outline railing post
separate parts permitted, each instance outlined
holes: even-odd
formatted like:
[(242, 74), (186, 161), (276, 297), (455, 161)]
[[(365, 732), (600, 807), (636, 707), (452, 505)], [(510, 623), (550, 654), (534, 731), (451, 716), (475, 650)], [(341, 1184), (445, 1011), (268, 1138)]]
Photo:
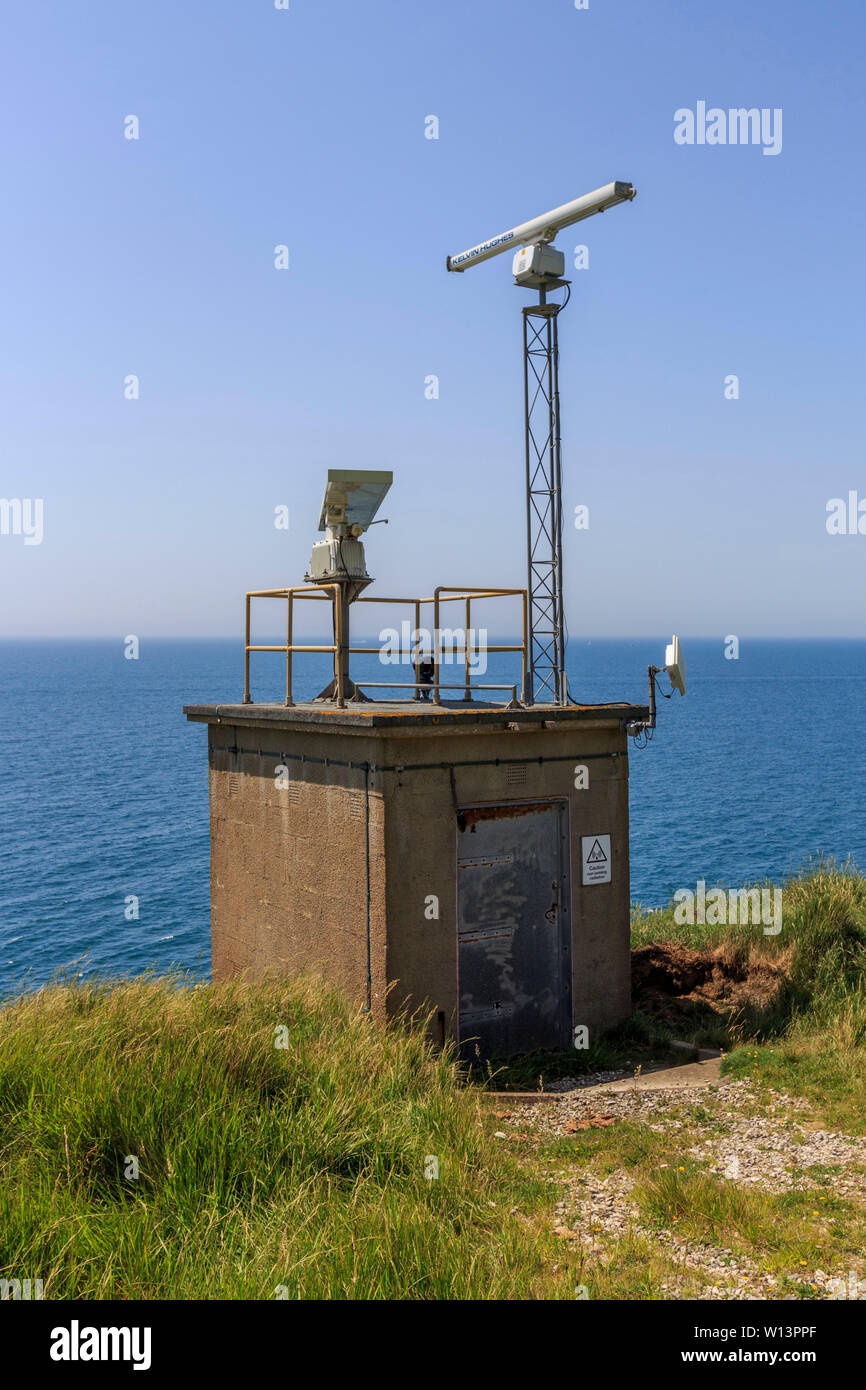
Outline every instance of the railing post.
[(245, 678), (243, 703), (251, 703), (250, 682), (250, 619), (251, 597), (247, 592), (246, 599), (245, 622)]
[(293, 706), (292, 689), (292, 654), (293, 632), (293, 591), (289, 590), (287, 594), (288, 605), (287, 622), (286, 674), (286, 696), (285, 703), (287, 707)]
[(418, 663), (420, 654), (421, 602), (417, 599), (414, 604), (415, 614), (415, 622), (414, 641), (411, 645), (412, 663), (414, 686), (413, 699), (417, 701), (421, 699)]
[(471, 597), (467, 593), (465, 601), (465, 619), (464, 642), (465, 670), (465, 693), (464, 697), (467, 702), (471, 702), (472, 698), (470, 683), (469, 648), (470, 615)]
[(340, 709), (345, 707), (345, 702), (343, 680), (343, 606), (340, 585), (333, 585), (335, 612), (335, 625), (334, 623), (336, 654), (336, 685), (337, 705)]
[(433, 643), (434, 679), (433, 697), (434, 703), (439, 704), (439, 677), (441, 648), (440, 625), (440, 587), (437, 587), (434, 591), (434, 620)]

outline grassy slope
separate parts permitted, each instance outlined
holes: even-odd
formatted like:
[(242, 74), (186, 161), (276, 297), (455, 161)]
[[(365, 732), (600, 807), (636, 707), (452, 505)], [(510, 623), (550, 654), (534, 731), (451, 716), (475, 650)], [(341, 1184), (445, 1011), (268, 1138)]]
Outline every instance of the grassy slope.
[[(501, 1121), (458, 1076), (449, 1058), (431, 1056), (419, 1032), (395, 1028), (384, 1035), (313, 981), (178, 988), (179, 981), (138, 981), (103, 986), (57, 986), (13, 1002), (0, 1012), (0, 1278), (43, 1278), (45, 1297), (272, 1298), (280, 1285), (289, 1297), (432, 1298), (572, 1298), (582, 1282), (594, 1297), (653, 1297), (671, 1271), (639, 1242), (619, 1241), (605, 1266), (586, 1264), (579, 1247), (551, 1235), (551, 1158), (562, 1158), (555, 1146), (528, 1141), (507, 1125), (507, 1143), (492, 1134)], [(846, 870), (824, 865), (787, 885), (783, 933), (767, 938), (752, 929), (716, 932), (723, 950), (785, 959), (787, 986), (771, 1011), (729, 1020), (732, 1071), (807, 1098), (824, 1121), (857, 1133), (866, 1125), (866, 880)], [(719, 1243), (768, 1250), (784, 1236), (787, 1260), (801, 1214), (792, 1200), (734, 1193), (686, 1165), (660, 1177), (652, 1130), (622, 1126), (567, 1141), (571, 1166), (626, 1166), (639, 1181), (637, 1196), (647, 1216), (706, 1233)], [(561, 1059), (563, 1067), (610, 1065), (665, 1048), (664, 1030), (639, 1017), (589, 1057)], [(669, 913), (636, 916), (635, 943), (669, 939), (703, 947), (712, 931), (678, 926)], [(440, 1161), (437, 1181), (423, 1176), (428, 1154)], [(275, 1028), (288, 1028), (288, 1048), (275, 1047)], [(130, 1154), (138, 1158), (140, 1177), (126, 1177)], [(846, 1217), (838, 1236), (840, 1256), (848, 1241)]]
[(786, 985), (770, 1008), (742, 1008), (736, 1015), (711, 1027), (696, 1025), (693, 1039), (732, 1049), (725, 1067), (735, 1075), (752, 1074), (757, 1081), (805, 1098), (817, 1106), (828, 1123), (842, 1125), (854, 1133), (866, 1133), (866, 878), (851, 868), (820, 860), (784, 884), (782, 930), (776, 935), (764, 935), (759, 927), (720, 927), (676, 924), (673, 908), (660, 913), (635, 914), (632, 934), (635, 947), (655, 941), (676, 942), (699, 950), (712, 946), (744, 962), (769, 960), (783, 967)]
[[(431, 1057), (418, 1033), (380, 1032), (310, 980), (259, 986), (222, 985), (183, 989), (161, 981), (50, 988), (0, 1011), (0, 1278), (43, 1278), (45, 1298), (272, 1298), (280, 1285), (290, 1297), (574, 1297), (574, 1283), (542, 1218), (548, 1189), (507, 1155), (481, 1119), (478, 1096), (460, 1087), (448, 1059)], [(439, 1159), (438, 1181), (423, 1176), (427, 1154)], [(275, 1027), (288, 1026), (288, 1049), (275, 1047)], [(125, 1177), (128, 1155), (138, 1156), (140, 1177)]]

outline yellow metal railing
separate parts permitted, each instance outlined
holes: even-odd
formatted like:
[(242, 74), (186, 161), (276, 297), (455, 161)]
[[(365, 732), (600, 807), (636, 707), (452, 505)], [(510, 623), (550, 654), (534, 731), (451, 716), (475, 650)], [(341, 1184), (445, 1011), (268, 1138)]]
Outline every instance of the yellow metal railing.
[[(251, 703), (250, 680), (250, 654), (255, 651), (285, 652), (286, 661), (285, 706), (293, 707), (292, 681), (294, 653), (332, 653), (335, 657), (336, 705), (344, 707), (345, 701), (343, 656), (347, 654), (380, 654), (380, 647), (353, 647), (346, 644), (343, 628), (343, 606), (338, 582), (281, 589), (249, 591), (246, 595), (245, 632), (244, 703)], [(471, 701), (473, 690), (511, 690), (512, 703), (516, 703), (516, 685), (471, 685), (468, 657), (468, 635), (471, 625), (471, 604), (474, 599), (520, 596), (522, 603), (522, 643), (489, 645), (486, 652), (521, 652), (521, 702), (525, 701), (528, 652), (528, 620), (527, 591), (523, 589), (439, 585), (430, 598), (359, 596), (354, 602), (413, 605), (415, 612), (415, 633), (421, 629), (421, 606), (432, 603), (434, 610), (433, 648), (434, 667), (433, 698), (438, 704), (440, 689), (464, 689), (464, 700)], [(466, 677), (464, 685), (445, 685), (439, 681), (441, 654), (440, 605), (445, 602), (465, 602)], [(332, 605), (335, 640), (332, 644), (297, 644), (293, 642), (294, 603), (296, 599), (327, 601)], [(286, 644), (251, 644), (251, 603), (254, 598), (274, 598), (287, 600)], [(374, 688), (413, 689), (418, 699), (423, 684), (416, 679), (413, 683), (391, 683), (357, 680), (353, 677), (353, 685)]]

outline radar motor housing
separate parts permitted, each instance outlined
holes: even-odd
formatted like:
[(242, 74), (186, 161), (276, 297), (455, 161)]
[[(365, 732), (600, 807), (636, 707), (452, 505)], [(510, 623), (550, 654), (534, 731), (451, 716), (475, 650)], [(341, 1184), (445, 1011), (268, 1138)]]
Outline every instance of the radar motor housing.
[(512, 270), (517, 284), (529, 288), (540, 288), (548, 286), (552, 280), (559, 280), (564, 274), (565, 262), (564, 253), (542, 241), (524, 247), (514, 255)]
[(348, 536), (342, 537), (338, 536), (313, 543), (308, 579), (316, 583), (332, 582), (342, 580), (370, 581), (370, 577), (367, 573), (364, 546), (360, 540)]

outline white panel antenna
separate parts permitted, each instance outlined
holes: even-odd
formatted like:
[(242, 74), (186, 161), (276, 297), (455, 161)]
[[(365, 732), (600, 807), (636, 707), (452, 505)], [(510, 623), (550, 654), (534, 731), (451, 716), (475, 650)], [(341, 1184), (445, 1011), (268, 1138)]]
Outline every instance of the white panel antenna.
[(665, 669), (670, 679), (672, 688), (684, 696), (686, 692), (686, 671), (685, 662), (678, 636), (674, 635), (671, 642), (666, 646), (665, 663)]

